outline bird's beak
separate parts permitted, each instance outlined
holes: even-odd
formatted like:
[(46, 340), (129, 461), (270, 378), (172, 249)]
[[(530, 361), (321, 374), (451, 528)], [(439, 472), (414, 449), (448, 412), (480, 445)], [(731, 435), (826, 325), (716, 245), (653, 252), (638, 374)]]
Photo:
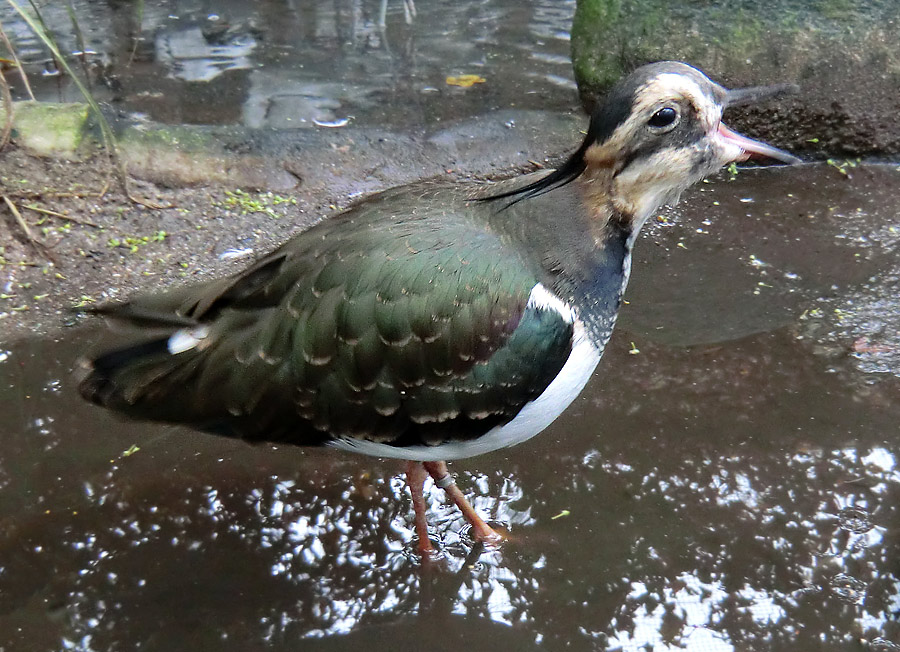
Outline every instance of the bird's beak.
[(782, 84), (725, 90), (724, 107), (730, 107), (756, 103), (768, 99), (774, 99), (799, 92), (799, 88), (796, 84)]
[(739, 147), (741, 152), (734, 160), (743, 161), (752, 158), (761, 158), (770, 159), (787, 164), (797, 164), (802, 161), (795, 156), (785, 151), (762, 142), (751, 139), (735, 132), (720, 122), (718, 129), (718, 137), (728, 143)]
[[(762, 142), (751, 139), (733, 131), (720, 122), (717, 136), (729, 144), (740, 147), (741, 154), (735, 158), (736, 162), (754, 158), (760, 158), (769, 159), (787, 164), (794, 164), (801, 163), (800, 159), (785, 151)], [(797, 86), (792, 84), (778, 84), (780, 85), (762, 86), (726, 90), (723, 103), (724, 107), (738, 106), (755, 103), (767, 99), (776, 98), (795, 93), (799, 90)]]

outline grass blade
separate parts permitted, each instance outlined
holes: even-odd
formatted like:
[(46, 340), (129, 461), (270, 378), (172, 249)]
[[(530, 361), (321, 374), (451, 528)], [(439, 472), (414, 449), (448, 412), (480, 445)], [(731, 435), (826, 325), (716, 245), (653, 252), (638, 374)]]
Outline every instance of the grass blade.
[(2, 22), (0, 22), (0, 39), (9, 52), (21, 77), (24, 86), (32, 102), (36, 100), (26, 73), (17, 54), (3, 28)]
[(84, 77), (89, 89), (92, 90), (91, 84), (91, 80), (86, 60), (87, 51), (85, 40), (78, 21), (76, 14), (70, 0), (66, 4), (66, 9), (70, 19), (76, 39), (76, 45), (80, 53), (80, 61)]

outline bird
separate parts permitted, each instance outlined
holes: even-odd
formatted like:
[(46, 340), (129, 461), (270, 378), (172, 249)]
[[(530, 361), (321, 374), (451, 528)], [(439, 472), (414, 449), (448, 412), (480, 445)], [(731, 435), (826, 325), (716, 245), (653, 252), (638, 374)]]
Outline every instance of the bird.
[(238, 273), (216, 280), (95, 306), (89, 312), (133, 326), (129, 341), (80, 360), (79, 391), (85, 399), (129, 418), (181, 424), (209, 433), (258, 442), (324, 447), (405, 461), (419, 552), (426, 557), (436, 553), (429, 536), (423, 487), (429, 475), (459, 508), (475, 541), (497, 543), (504, 538), (473, 509), (445, 463), (520, 444), (544, 430), (575, 400), (595, 371), (611, 335), (630, 275), (632, 250), (642, 226), (662, 205), (675, 203), (686, 188), (732, 162), (757, 158), (788, 165), (800, 160), (787, 152), (734, 132), (721, 121), (725, 107), (756, 102), (789, 91), (785, 85), (727, 89), (686, 63), (666, 61), (641, 66), (615, 84), (593, 111), (582, 143), (560, 166), (496, 182), (429, 179), (377, 193), (310, 227)]

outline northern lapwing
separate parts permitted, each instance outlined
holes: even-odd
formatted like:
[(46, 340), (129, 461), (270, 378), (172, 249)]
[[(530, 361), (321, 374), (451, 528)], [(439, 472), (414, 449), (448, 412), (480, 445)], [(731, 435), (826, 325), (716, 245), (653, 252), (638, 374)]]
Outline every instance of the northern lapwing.
[(732, 162), (758, 157), (789, 164), (799, 161), (793, 155), (730, 131), (721, 121), (724, 108), (778, 94), (784, 86), (727, 90), (685, 63), (663, 62), (641, 67), (615, 85), (593, 113), (584, 142), (561, 167), (491, 184), (428, 180), (378, 193), (311, 227), (238, 274), (219, 280), (97, 307), (90, 312), (129, 322), (138, 330), (132, 343), (84, 360), (80, 391), (86, 399), (132, 418), (184, 424), (207, 432), (249, 440), (315, 446), (406, 460), (420, 553), (430, 553), (422, 487), (427, 474), (459, 505), (477, 540), (495, 541), (499, 536), (476, 514), (450, 476), (445, 461), (473, 456), (524, 442), (548, 427), (578, 395), (593, 373), (612, 332), (630, 272), (632, 247), (642, 226), (661, 205), (674, 203), (685, 188)]

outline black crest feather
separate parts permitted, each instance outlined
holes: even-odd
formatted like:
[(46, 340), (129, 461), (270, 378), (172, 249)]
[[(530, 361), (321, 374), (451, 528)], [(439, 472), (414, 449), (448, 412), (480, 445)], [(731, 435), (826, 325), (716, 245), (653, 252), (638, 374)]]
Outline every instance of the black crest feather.
[[(612, 135), (616, 128), (626, 120), (630, 112), (634, 93), (637, 86), (633, 83), (619, 83), (608, 94), (602, 104), (598, 104), (592, 115), (585, 138), (579, 147), (562, 165), (546, 176), (521, 188), (484, 197), (481, 202), (513, 197), (506, 208), (520, 201), (546, 193), (570, 183), (580, 176), (586, 168), (584, 156), (589, 147), (597, 143), (605, 142)], [(632, 81), (629, 77), (625, 82)]]

